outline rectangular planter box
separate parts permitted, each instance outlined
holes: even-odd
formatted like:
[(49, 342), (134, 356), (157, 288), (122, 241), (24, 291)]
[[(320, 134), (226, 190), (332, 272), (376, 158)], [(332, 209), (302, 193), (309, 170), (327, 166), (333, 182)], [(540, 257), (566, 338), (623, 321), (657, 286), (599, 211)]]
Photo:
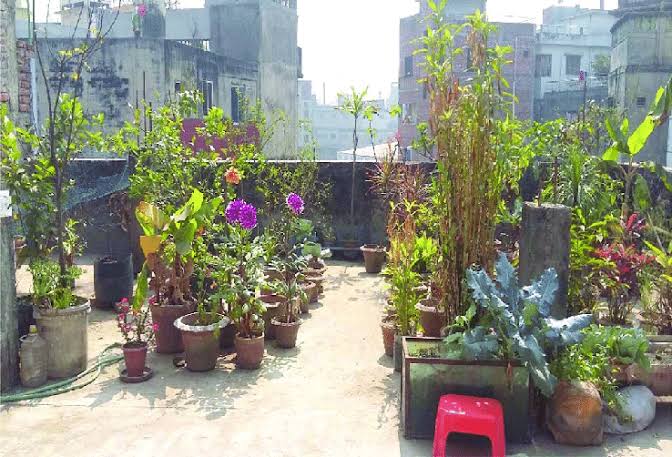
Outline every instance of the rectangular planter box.
[(457, 394), (493, 398), (499, 401), (503, 406), (507, 441), (521, 443), (530, 442), (530, 413), (531, 385), (528, 369), (518, 363), (512, 367), (511, 388), (508, 383), (506, 370), (507, 364), (499, 361), (471, 361), (448, 359), (433, 355), (422, 355), (422, 351), (428, 354), (437, 349), (442, 340), (438, 338), (418, 338), (408, 337), (403, 339), (402, 396), (402, 424), (405, 437), (409, 439), (429, 439), (433, 438), (437, 408), (440, 397), (445, 394)]

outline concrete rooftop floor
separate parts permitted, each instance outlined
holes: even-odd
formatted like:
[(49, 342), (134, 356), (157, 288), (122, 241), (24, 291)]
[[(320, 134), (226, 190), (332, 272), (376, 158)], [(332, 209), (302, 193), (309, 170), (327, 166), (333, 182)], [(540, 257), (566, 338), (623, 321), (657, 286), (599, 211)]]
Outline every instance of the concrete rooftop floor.
[[(382, 277), (367, 275), (361, 265), (334, 261), (329, 263), (325, 294), (304, 320), (296, 348), (292, 350), (277, 349), (268, 341), (262, 369), (255, 371), (236, 370), (231, 355), (221, 358), (218, 367), (210, 373), (191, 373), (173, 366), (172, 357), (150, 353), (147, 364), (155, 370), (154, 378), (143, 384), (130, 385), (119, 382), (119, 366), (107, 367), (94, 383), (82, 389), (37, 401), (0, 406), (0, 456), (170, 456), (185, 455), (230, 456), (356, 456), (415, 457), (431, 455), (431, 441), (405, 441), (399, 427), (399, 374), (393, 371), (391, 360), (384, 355), (379, 325), (385, 287)], [(672, 411), (670, 405), (659, 405), (656, 422), (644, 432), (623, 437), (608, 436), (602, 447), (580, 448), (555, 445), (548, 435), (537, 436), (533, 445), (508, 447), (509, 455), (550, 456), (672, 456)], [(93, 360), (103, 348), (119, 339), (113, 313), (94, 309), (89, 318), (89, 355)], [(89, 265), (78, 284), (79, 293), (86, 295), (92, 294), (92, 269)], [(461, 443), (458, 449), (471, 455), (484, 454), (476, 444)], [(23, 269), (18, 275), (18, 292), (28, 292), (29, 280)]]

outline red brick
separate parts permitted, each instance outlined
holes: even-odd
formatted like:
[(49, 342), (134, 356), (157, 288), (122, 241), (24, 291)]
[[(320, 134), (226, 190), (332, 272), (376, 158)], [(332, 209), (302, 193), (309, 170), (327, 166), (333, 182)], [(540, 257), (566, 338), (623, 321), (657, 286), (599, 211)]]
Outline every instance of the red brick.
[(9, 102), (10, 98), (10, 96), (8, 92), (0, 92), (0, 102)]
[(21, 80), (20, 82), (20, 86), (19, 87), (23, 89), (30, 89), (30, 82), (25, 80)]
[(19, 90), (19, 95), (22, 95), (29, 96), (30, 94), (29, 90), (25, 89), (26, 88), (22, 88), (20, 89)]
[(30, 105), (28, 104), (19, 104), (19, 111), (22, 112), (29, 112), (30, 110)]

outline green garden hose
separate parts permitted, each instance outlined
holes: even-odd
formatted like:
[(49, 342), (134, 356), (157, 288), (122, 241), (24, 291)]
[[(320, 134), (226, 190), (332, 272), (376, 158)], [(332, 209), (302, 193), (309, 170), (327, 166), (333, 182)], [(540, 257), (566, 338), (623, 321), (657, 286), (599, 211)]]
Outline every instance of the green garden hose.
[[(63, 393), (82, 388), (90, 384), (98, 378), (103, 368), (115, 364), (123, 359), (123, 355), (117, 354), (106, 354), (109, 350), (122, 347), (118, 342), (105, 348), (97, 358), (96, 362), (86, 370), (76, 376), (58, 382), (34, 389), (11, 395), (0, 396), (0, 404), (15, 402), (47, 397)], [(77, 381), (87, 377), (94, 372), (94, 375), (85, 381), (77, 384)]]

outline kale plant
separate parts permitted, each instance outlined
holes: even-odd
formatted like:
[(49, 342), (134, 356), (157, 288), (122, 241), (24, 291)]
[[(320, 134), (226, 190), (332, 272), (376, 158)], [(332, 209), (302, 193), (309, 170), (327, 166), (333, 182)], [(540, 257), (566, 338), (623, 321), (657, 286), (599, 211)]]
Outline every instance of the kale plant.
[[(466, 330), (461, 336), (463, 357), (468, 360), (501, 359), (509, 361), (518, 359), (527, 367), (537, 387), (547, 396), (552, 395), (557, 379), (551, 374), (546, 358), (546, 350), (555, 352), (558, 348), (580, 342), (583, 336), (581, 330), (591, 324), (592, 316), (588, 314), (577, 315), (565, 319), (557, 320), (550, 317), (551, 309), (558, 287), (557, 273), (552, 268), (545, 271), (540, 278), (529, 286), (520, 288), (516, 272), (504, 254), (500, 254), (495, 266), (496, 270), (496, 281), (492, 280), (484, 270), (471, 269), (467, 271), (467, 283), (472, 292), (472, 296), (482, 311), (478, 326)], [(455, 341), (455, 336), (449, 338)]]

